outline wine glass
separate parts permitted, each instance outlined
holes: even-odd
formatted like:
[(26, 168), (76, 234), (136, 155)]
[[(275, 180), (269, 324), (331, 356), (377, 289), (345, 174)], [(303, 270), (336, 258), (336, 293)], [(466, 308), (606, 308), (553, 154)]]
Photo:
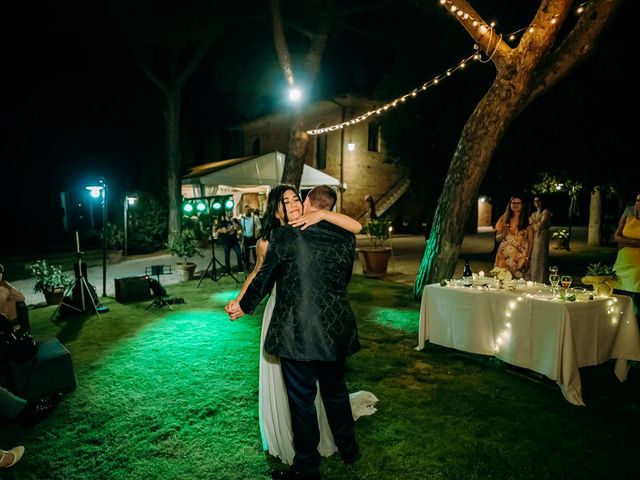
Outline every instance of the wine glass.
[(565, 293), (565, 298), (567, 294), (567, 291), (571, 285), (572, 281), (572, 277), (569, 275), (563, 275), (560, 277), (560, 281), (561, 285), (564, 289)]
[(558, 274), (558, 266), (549, 266), (549, 274)]
[(552, 287), (552, 296), (555, 297), (556, 295), (556, 289), (560, 279), (559, 275), (557, 273), (553, 273), (549, 275), (549, 281)]

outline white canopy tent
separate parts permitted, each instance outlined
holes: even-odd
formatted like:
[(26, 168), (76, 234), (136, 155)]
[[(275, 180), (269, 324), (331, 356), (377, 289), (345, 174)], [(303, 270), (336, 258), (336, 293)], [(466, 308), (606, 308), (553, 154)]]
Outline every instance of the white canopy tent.
[[(259, 193), (266, 193), (271, 186), (281, 182), (284, 167), (285, 155), (277, 151), (262, 155), (225, 160), (209, 163), (192, 168), (182, 179), (182, 193), (185, 198), (191, 198), (226, 194)], [(305, 164), (303, 170), (300, 188), (307, 189), (319, 185), (327, 185), (338, 188), (340, 184), (339, 180)]]

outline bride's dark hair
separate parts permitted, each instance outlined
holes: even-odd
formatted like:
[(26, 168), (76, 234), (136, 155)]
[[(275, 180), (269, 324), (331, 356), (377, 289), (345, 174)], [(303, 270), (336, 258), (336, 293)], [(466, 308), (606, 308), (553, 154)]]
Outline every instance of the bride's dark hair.
[(278, 206), (282, 205), (285, 216), (285, 221), (289, 221), (286, 217), (286, 209), (283, 202), (283, 196), (286, 191), (292, 191), (299, 196), (299, 195), (295, 186), (287, 184), (280, 184), (273, 187), (269, 193), (264, 216), (262, 220), (262, 232), (260, 237), (268, 241), (270, 239), (271, 233), (274, 229), (281, 226), (280, 221), (277, 215), (278, 211)]

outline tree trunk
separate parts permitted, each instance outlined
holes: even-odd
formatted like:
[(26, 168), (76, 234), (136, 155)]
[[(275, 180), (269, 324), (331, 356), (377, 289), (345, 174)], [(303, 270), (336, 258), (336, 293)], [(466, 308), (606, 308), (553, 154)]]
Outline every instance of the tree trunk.
[(169, 242), (171, 242), (176, 236), (180, 234), (181, 226), (180, 216), (182, 195), (181, 190), (181, 154), (179, 141), (180, 131), (181, 92), (177, 89), (172, 89), (165, 94), (166, 101), (165, 122), (167, 141), (167, 179), (169, 214)]
[[(317, 29), (314, 33), (309, 35), (310, 43), (309, 49), (305, 57), (302, 73), (307, 97), (312, 88), (319, 71), (321, 62), (334, 16), (334, 0), (327, 0), (325, 7), (318, 15), (319, 21)], [(299, 188), (305, 161), (305, 156), (308, 144), (308, 135), (302, 128), (302, 121), (303, 115), (302, 111), (297, 111), (292, 117), (288, 133), (288, 145), (283, 173), (282, 182), (291, 184)], [(279, 62), (288, 85), (293, 88), (296, 84), (293, 72), (292, 61), (284, 33), (282, 13), (279, 0), (270, 0), (274, 43)]]
[(289, 132), (287, 154), (286, 160), (284, 166), (282, 182), (294, 185), (299, 188), (305, 162), (306, 151), (308, 144), (308, 134), (302, 128), (301, 114), (296, 114), (291, 123), (289, 128)]
[(587, 239), (588, 246), (601, 246), (601, 220), (602, 198), (600, 187), (595, 187), (591, 193), (590, 198), (589, 218), (588, 235), (588, 241)]
[(472, 204), (476, 205), (478, 189), (485, 175), (494, 152), (507, 127), (515, 115), (525, 92), (526, 78), (523, 77), (519, 82), (498, 78), (478, 105), (464, 127), (443, 187), (443, 191), (438, 202), (433, 224), (416, 280), (415, 294), (420, 295), (424, 285), (453, 275), (464, 233), (464, 225)]

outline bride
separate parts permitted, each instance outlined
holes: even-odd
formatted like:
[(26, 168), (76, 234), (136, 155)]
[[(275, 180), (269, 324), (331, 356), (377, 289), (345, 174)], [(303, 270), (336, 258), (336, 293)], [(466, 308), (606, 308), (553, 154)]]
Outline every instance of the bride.
[[(295, 453), (293, 444), (291, 420), (285, 386), (278, 358), (264, 351), (264, 342), (275, 303), (277, 284), (273, 289), (264, 311), (261, 336), (259, 374), (259, 418), (263, 449), (287, 464), (292, 464)], [(362, 225), (354, 219), (340, 213), (325, 211), (316, 211), (304, 216), (302, 203), (294, 186), (281, 184), (274, 187), (269, 193), (262, 234), (256, 246), (257, 260), (254, 270), (249, 274), (242, 287), (235, 301), (240, 301), (250, 283), (260, 269), (264, 259), (271, 233), (274, 229), (286, 224), (304, 228), (324, 220), (338, 226), (355, 234), (361, 231)], [(337, 451), (319, 391), (318, 391), (315, 402), (320, 434), (318, 450), (322, 456), (329, 456)], [(360, 391), (350, 395), (353, 419), (366, 415), (376, 412), (374, 405), (377, 399), (372, 393)]]

